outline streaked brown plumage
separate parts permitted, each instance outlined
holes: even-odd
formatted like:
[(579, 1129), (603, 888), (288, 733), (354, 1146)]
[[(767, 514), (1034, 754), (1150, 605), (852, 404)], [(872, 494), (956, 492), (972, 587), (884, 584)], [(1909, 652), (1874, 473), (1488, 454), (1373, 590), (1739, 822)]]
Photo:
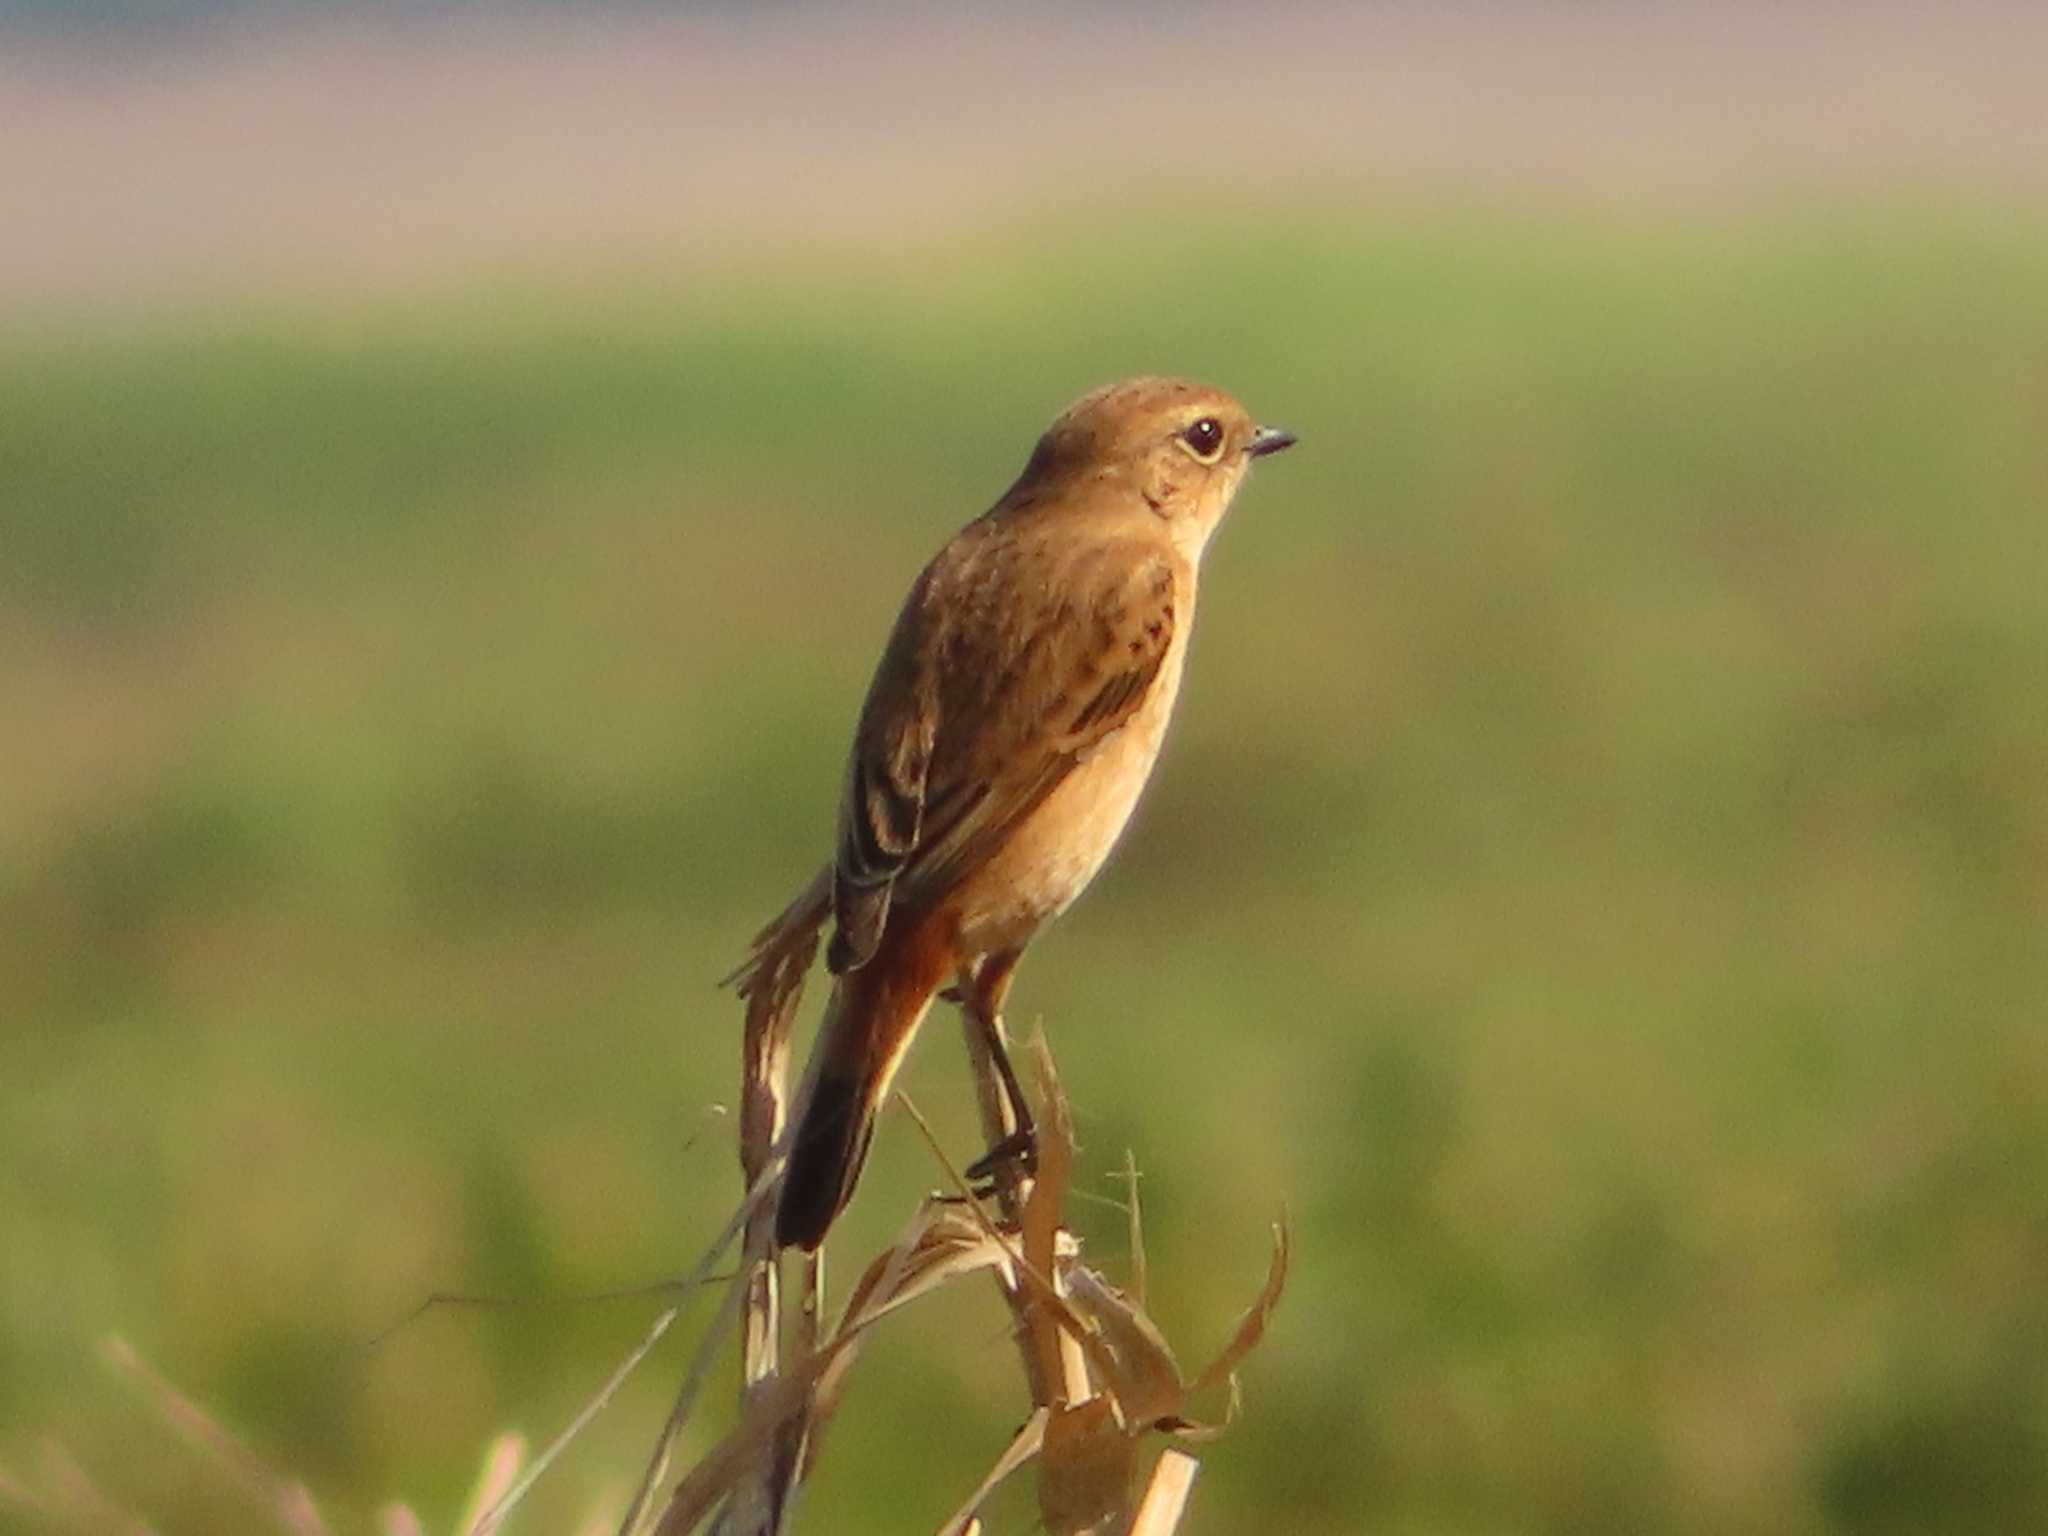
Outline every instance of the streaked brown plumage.
[(838, 978), (803, 1087), (776, 1228), (780, 1243), (815, 1247), (853, 1191), (881, 1100), (935, 993), (958, 978), (996, 1006), (1025, 944), (1079, 895), (1113, 848), (1153, 767), (1178, 689), (1193, 614), (1199, 558), (1253, 458), (1290, 445), (1291, 434), (1261, 427), (1227, 394), (1175, 379), (1141, 378), (1096, 391), (1071, 405), (1043, 435), (1019, 479), (989, 511), (957, 533), (918, 577), (896, 622), (866, 697), (846, 771), (832, 879), (833, 934), (827, 963)]

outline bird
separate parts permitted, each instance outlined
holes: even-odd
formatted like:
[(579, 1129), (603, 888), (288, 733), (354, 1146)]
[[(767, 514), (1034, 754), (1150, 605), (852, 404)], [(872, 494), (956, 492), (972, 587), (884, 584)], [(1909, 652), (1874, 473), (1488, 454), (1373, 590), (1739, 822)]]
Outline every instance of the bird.
[(941, 547), (912, 584), (873, 673), (844, 768), (833, 859), (814, 884), (835, 925), (825, 959), (835, 981), (798, 1095), (774, 1225), (777, 1245), (814, 1251), (851, 1198), (892, 1080), (935, 996), (958, 996), (983, 1020), (996, 1020), (1025, 946), (1081, 894), (1115, 847), (1153, 770), (1181, 684), (1204, 550), (1254, 461), (1295, 444), (1293, 432), (1261, 424), (1229, 393), (1185, 380), (1148, 375), (1086, 393), (1056, 416), (1006, 493)]

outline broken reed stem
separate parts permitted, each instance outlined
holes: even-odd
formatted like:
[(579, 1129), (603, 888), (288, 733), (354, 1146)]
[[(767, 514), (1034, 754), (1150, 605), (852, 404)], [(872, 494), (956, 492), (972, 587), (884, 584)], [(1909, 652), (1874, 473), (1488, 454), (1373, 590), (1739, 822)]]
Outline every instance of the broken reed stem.
[[(814, 958), (829, 884), (823, 872), (757, 942), (761, 969), (743, 988), (746, 998), (738, 1153), (745, 1188), (772, 1175), (790, 1119), (789, 1040), (803, 980)], [(743, 1250), (745, 1297), (740, 1326), (742, 1374), (741, 1411), (755, 1398), (774, 1389), (781, 1372), (782, 1303), (780, 1262), (775, 1237), (777, 1199), (764, 1200), (747, 1221)], [(760, 1459), (727, 1502), (716, 1527), (722, 1536), (774, 1536), (784, 1528), (787, 1508), (799, 1477), (809, 1415), (799, 1413), (779, 1427), (771, 1452)], [(806, 1308), (815, 1307), (816, 1296), (807, 1292)]]
[(1177, 1528), (1185, 1511), (1201, 1463), (1181, 1450), (1168, 1448), (1159, 1457), (1148, 1489), (1129, 1531), (1129, 1536), (1167, 1536)]
[[(752, 1397), (772, 1388), (780, 1372), (781, 1279), (774, 1241), (776, 1199), (763, 1200), (747, 1223), (743, 1246), (744, 1296), (740, 1320), (741, 1410)], [(749, 1185), (767, 1172), (786, 1120), (786, 1033), (760, 1028), (750, 1007), (745, 1046), (745, 1074), (740, 1121), (739, 1152), (743, 1177)], [(785, 1425), (773, 1455), (763, 1458), (733, 1493), (717, 1525), (724, 1536), (772, 1536), (781, 1528), (783, 1505), (790, 1486), (776, 1475), (786, 1460), (781, 1447), (790, 1427)]]

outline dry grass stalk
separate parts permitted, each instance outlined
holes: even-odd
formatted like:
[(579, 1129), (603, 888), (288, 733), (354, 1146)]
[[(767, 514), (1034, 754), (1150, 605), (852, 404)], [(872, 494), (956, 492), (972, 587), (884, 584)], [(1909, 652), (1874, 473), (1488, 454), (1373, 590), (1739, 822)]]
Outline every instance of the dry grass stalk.
[[(751, 1188), (769, 1176), (789, 1120), (788, 1058), (791, 1027), (831, 900), (830, 871), (822, 870), (807, 889), (756, 937), (748, 961), (726, 981), (735, 984), (745, 1002), (739, 1152), (744, 1183)], [(741, 1328), (742, 1410), (773, 1393), (780, 1370), (781, 1274), (774, 1238), (774, 1202), (763, 1202), (747, 1223), (743, 1253), (746, 1291)], [(782, 1530), (801, 1468), (809, 1415), (799, 1412), (779, 1422), (771, 1454), (756, 1458), (751, 1477), (734, 1491), (719, 1519), (720, 1536), (774, 1536)], [(815, 1319), (821, 1273), (815, 1264), (806, 1268), (806, 1311)]]
[(515, 1506), (615, 1394), (668, 1329), (679, 1311), (672, 1307), (661, 1314), (642, 1341), (548, 1447), (522, 1472), (525, 1442), (516, 1436), (502, 1436), (495, 1449), (501, 1452), (492, 1465), (502, 1460), (508, 1469), (502, 1484), (486, 1499), (480, 1489), (477, 1502), (481, 1511), (459, 1528), (473, 1536), (492, 1536)]
[(101, 1357), (142, 1395), (172, 1429), (211, 1461), (255, 1501), (268, 1509), (281, 1528), (295, 1536), (325, 1536), (326, 1529), (308, 1489), (302, 1483), (280, 1476), (199, 1405), (149, 1366), (125, 1339), (110, 1335), (101, 1344)]
[[(646, 1526), (655, 1492), (666, 1479), (670, 1458), (716, 1355), (718, 1340), (740, 1314), (740, 1304), (745, 1294), (746, 1272), (744, 1268), (728, 1283), (716, 1317), (692, 1359), (640, 1483), (620, 1525), (620, 1536), (634, 1536)], [(749, 1190), (723, 1232), (701, 1259), (693, 1285), (754, 1216), (767, 1204), (776, 1184), (773, 1177), (764, 1177)]]
[[(287, 1536), (325, 1536), (326, 1528), (305, 1485), (277, 1471), (193, 1399), (150, 1366), (126, 1341), (111, 1335), (101, 1342), (101, 1357), (139, 1393), (145, 1403), (209, 1466), (242, 1492), (257, 1499)], [(154, 1536), (152, 1525), (115, 1505), (62, 1444), (47, 1439), (41, 1446), (44, 1488), (34, 1490), (0, 1469), (0, 1510), (25, 1517), (27, 1530), (86, 1533), (90, 1536)], [(524, 1438), (508, 1431), (491, 1442), (464, 1511), (452, 1530), (470, 1536), (490, 1530), (625, 1376), (675, 1314), (671, 1311), (594, 1402), (538, 1461), (527, 1465)], [(383, 1536), (425, 1536), (427, 1525), (410, 1505), (395, 1501), (379, 1510), (376, 1523)], [(577, 1536), (595, 1536), (610, 1524), (596, 1511), (577, 1528)]]
[(1035, 1410), (965, 1503), (939, 1530), (938, 1536), (970, 1536), (982, 1527), (977, 1513), (1000, 1483), (1038, 1454), (1043, 1444), (1045, 1429), (1050, 1415), (1048, 1410), (1041, 1408)]
[(9, 1477), (0, 1477), (0, 1495), (17, 1504), (23, 1513), (35, 1515), (52, 1529), (102, 1536), (106, 1533), (118, 1533), (122, 1536), (154, 1536), (153, 1528), (110, 1498), (62, 1443), (45, 1438), (38, 1449), (43, 1491), (33, 1491)]

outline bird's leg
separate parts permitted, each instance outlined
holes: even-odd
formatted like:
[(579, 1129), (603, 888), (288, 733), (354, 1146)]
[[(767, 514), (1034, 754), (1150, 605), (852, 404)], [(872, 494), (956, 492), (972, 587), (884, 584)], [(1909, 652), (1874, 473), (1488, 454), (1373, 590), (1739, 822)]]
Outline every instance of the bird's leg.
[(1018, 1204), (1035, 1166), (1035, 1127), (1028, 1102), (1011, 1061), (1001, 1011), (1022, 950), (989, 955), (981, 959), (954, 992), (961, 1005), (969, 1050), (976, 1066), (984, 1126), (992, 1144), (988, 1152), (965, 1172), (972, 1183), (991, 1182), (1007, 1205)]

